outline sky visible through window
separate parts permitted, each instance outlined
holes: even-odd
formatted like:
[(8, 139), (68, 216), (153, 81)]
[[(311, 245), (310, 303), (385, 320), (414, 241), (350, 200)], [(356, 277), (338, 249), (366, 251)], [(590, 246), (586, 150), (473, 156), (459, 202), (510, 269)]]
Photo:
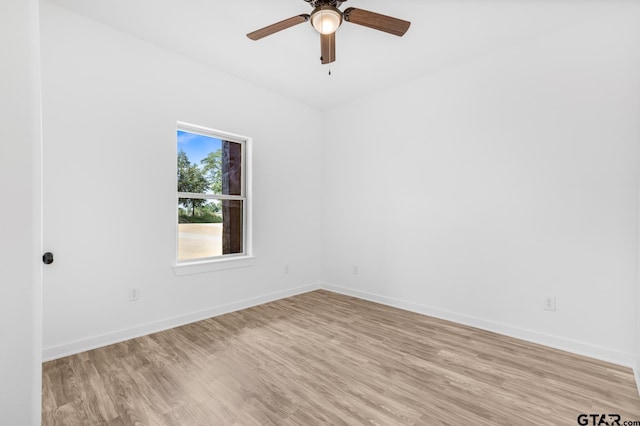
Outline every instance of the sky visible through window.
[(177, 133), (178, 151), (184, 151), (188, 158), (191, 164), (201, 165), (201, 160), (206, 157), (210, 153), (221, 149), (222, 141), (216, 138), (178, 130)]

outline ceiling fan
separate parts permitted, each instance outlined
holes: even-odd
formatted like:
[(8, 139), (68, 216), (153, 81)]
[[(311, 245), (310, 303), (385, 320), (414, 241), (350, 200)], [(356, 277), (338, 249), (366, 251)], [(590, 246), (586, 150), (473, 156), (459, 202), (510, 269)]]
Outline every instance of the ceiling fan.
[(312, 25), (321, 35), (321, 64), (327, 64), (336, 61), (335, 46), (335, 32), (344, 21), (364, 26), (389, 33), (398, 36), (403, 36), (409, 28), (411, 22), (365, 10), (350, 7), (340, 12), (339, 7), (348, 0), (303, 0), (313, 7), (311, 14), (301, 14), (265, 27), (247, 34), (247, 37), (253, 40), (257, 40), (301, 23), (310, 21)]

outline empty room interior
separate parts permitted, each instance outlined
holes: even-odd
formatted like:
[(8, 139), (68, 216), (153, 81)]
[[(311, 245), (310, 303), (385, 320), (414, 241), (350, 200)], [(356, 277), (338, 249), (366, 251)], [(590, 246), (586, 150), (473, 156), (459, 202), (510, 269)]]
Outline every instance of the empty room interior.
[(0, 425), (245, 425), (382, 424), (567, 425), (640, 424), (640, 253), (640, 2), (633, 0), (430, 0), (424, 1), (218, 0), (8, 0), (0, 6), (1, 81), (0, 182), (4, 196), (0, 224)]

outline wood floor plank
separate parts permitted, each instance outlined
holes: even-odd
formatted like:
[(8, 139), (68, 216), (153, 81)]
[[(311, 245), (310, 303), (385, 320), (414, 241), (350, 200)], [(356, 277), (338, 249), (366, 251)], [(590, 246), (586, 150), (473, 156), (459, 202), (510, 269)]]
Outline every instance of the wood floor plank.
[(575, 425), (580, 413), (617, 413), (625, 420), (640, 420), (640, 403), (632, 370), (493, 333), (325, 291), (316, 291), (45, 363), (43, 367), (42, 425), (313, 425), (317, 424), (442, 425)]

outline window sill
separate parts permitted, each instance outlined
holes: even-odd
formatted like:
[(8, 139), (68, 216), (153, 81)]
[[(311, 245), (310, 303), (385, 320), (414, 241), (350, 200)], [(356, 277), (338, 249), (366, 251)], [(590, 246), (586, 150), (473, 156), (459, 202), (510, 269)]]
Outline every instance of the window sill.
[(180, 276), (224, 270), (249, 267), (254, 266), (255, 262), (255, 257), (251, 256), (240, 256), (240, 257), (190, 262), (180, 263), (173, 266), (173, 271), (176, 276)]

